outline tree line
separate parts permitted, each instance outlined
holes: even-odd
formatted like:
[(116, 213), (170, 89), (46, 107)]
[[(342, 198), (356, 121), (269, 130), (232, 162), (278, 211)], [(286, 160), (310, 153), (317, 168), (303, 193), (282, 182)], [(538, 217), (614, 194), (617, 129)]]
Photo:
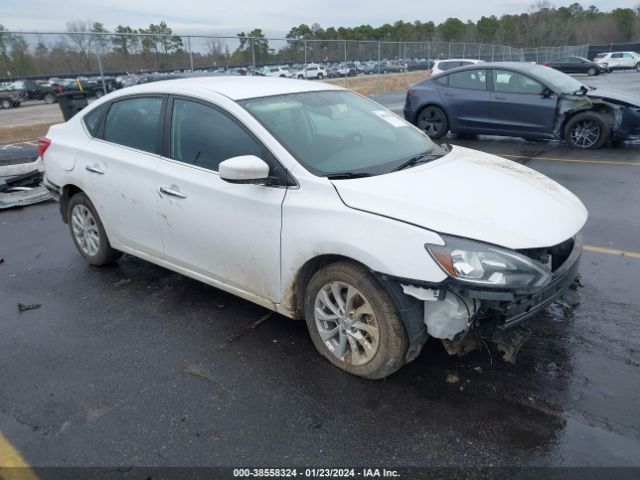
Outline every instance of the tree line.
[[(460, 42), (505, 45), (513, 47), (541, 47), (589, 44), (624, 43), (640, 38), (640, 8), (616, 8), (603, 13), (594, 6), (584, 7), (579, 3), (557, 8), (543, 0), (522, 14), (482, 17), (474, 22), (451, 17), (438, 24), (431, 21), (406, 22), (401, 20), (376, 27), (369, 25), (324, 28), (317, 23), (309, 25), (303, 24), (291, 28), (282, 42), (269, 41), (261, 28), (237, 34), (233, 42), (215, 38), (201, 39), (197, 45), (184, 44), (192, 40), (174, 34), (172, 30), (164, 21), (141, 29), (120, 24), (111, 32), (101, 22), (69, 21), (65, 33), (54, 38), (38, 34), (33, 38), (11, 33), (0, 24), (0, 76), (15, 77), (33, 75), (77, 74), (95, 72), (101, 67), (106, 71), (168, 70), (189, 68), (192, 62), (196, 68), (213, 66), (300, 62), (307, 52), (310, 60), (340, 60), (344, 57), (341, 46), (331, 40), (399, 42)], [(364, 44), (349, 52), (349, 58), (377, 58), (376, 46)], [(403, 56), (403, 49), (385, 49), (383, 59)], [(428, 56), (425, 51), (412, 56)]]
[(377, 27), (366, 25), (351, 28), (339, 27), (322, 28), (317, 22), (310, 26), (303, 24), (291, 29), (287, 35), (290, 39), (351, 40), (411, 41), (430, 41), (481, 43), (508, 45), (512, 47), (525, 48), (590, 44), (624, 43), (640, 37), (640, 4), (636, 9), (626, 8), (616, 8), (608, 12), (602, 12), (595, 6), (584, 7), (579, 3), (574, 3), (567, 7), (556, 8), (546, 1), (541, 1), (530, 7), (529, 11), (522, 14), (482, 17), (475, 22), (470, 20), (466, 22), (454, 17), (449, 18), (437, 25), (433, 21), (424, 22), (417, 20), (412, 23), (399, 20), (392, 24), (387, 24)]

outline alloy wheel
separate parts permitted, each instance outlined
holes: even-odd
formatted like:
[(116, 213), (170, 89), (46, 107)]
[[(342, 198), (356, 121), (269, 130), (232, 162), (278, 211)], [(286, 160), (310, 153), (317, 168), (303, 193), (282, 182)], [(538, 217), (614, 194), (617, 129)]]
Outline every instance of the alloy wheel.
[(589, 148), (596, 144), (600, 138), (601, 132), (601, 128), (599, 124), (590, 119), (587, 119), (576, 122), (570, 133), (572, 143), (581, 148)]
[(430, 136), (436, 135), (440, 132), (443, 127), (444, 119), (442, 115), (438, 110), (432, 109), (426, 109), (420, 116), (418, 124), (419, 128), (421, 129)]
[(91, 211), (85, 205), (77, 204), (72, 211), (71, 218), (73, 234), (79, 247), (84, 254), (90, 257), (94, 257), (98, 253), (100, 246), (100, 237), (98, 227), (95, 219)]
[(322, 341), (327, 348), (335, 357), (344, 362), (353, 365), (363, 365), (372, 360), (378, 349), (380, 341), (380, 329), (372, 307), (360, 291), (348, 283), (338, 281), (334, 281), (324, 285), (317, 293), (314, 306), (314, 315), (315, 323)]

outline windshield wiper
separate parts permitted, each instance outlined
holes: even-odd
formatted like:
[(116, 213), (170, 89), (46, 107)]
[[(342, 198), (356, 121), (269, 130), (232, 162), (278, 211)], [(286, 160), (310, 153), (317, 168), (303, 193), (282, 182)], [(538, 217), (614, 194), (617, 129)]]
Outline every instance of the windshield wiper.
[(415, 156), (406, 161), (392, 171), (398, 171), (418, 165), (418, 164), (430, 162), (443, 156), (443, 154), (439, 154), (427, 153), (426, 152)]
[(325, 177), (331, 180), (346, 179), (352, 179), (359, 178), (370, 177), (373, 175), (369, 173), (359, 172), (340, 172), (336, 173), (327, 175)]

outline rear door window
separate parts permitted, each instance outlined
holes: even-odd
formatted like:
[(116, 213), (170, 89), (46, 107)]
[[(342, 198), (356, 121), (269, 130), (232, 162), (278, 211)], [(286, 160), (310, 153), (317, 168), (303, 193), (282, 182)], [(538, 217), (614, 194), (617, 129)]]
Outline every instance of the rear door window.
[(124, 146), (133, 148), (151, 153), (158, 153), (160, 133), (160, 125), (163, 97), (138, 97), (119, 101), (112, 104), (105, 119), (104, 140)]
[(439, 66), (440, 70), (446, 71), (461, 66), (461, 63), (456, 61), (457, 62), (442, 62)]
[(470, 90), (487, 90), (486, 74), (486, 70), (468, 70), (460, 72), (448, 74), (449, 87), (454, 88)]

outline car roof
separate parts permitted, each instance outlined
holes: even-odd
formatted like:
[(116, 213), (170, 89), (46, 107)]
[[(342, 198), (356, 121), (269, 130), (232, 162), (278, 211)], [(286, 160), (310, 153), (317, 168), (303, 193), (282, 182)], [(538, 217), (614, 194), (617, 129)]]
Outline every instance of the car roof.
[(235, 100), (239, 100), (287, 94), (332, 90), (344, 90), (343, 88), (323, 82), (311, 82), (307, 80), (300, 80), (254, 76), (204, 76), (160, 81), (130, 87), (117, 91), (123, 95), (139, 93), (172, 93), (177, 94), (216, 93), (221, 94)]
[(451, 72), (458, 72), (466, 70), (474, 70), (480, 68), (480, 69), (495, 68), (510, 70), (522, 73), (527, 73), (535, 75), (538, 72), (548, 68), (542, 65), (523, 62), (483, 62), (481, 66), (475, 65), (468, 65), (456, 68), (443, 73), (443, 74), (447, 74)]
[(445, 59), (435, 60), (438, 62), (452, 62), (454, 61), (459, 62), (464, 61), (471, 62), (475, 62), (479, 63), (484, 61), (479, 59), (461, 58), (453, 58), (451, 59)]

